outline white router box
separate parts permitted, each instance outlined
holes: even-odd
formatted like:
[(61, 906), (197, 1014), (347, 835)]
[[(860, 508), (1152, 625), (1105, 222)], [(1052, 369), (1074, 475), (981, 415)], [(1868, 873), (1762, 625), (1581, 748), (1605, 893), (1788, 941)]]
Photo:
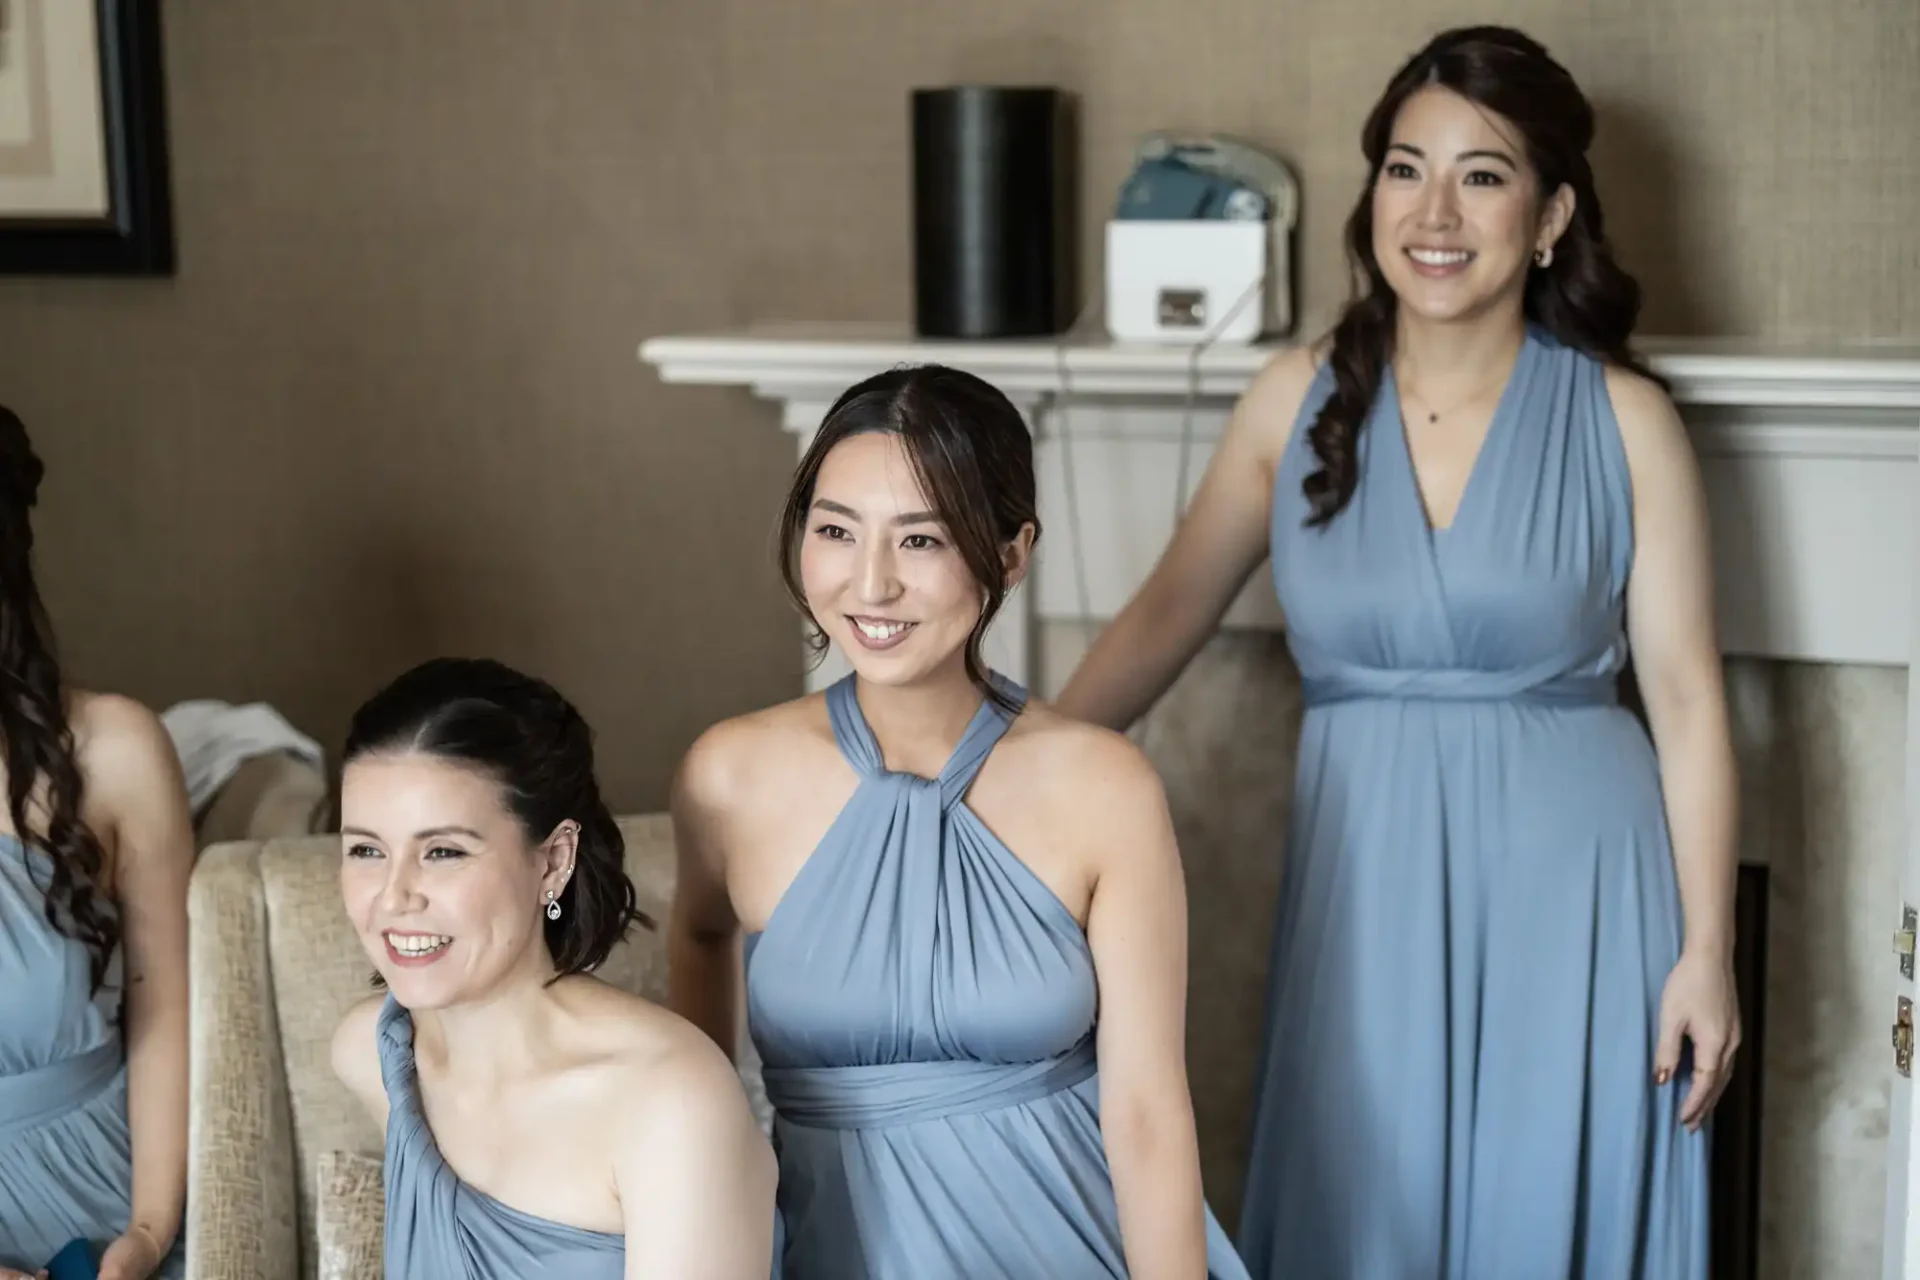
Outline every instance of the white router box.
[(1106, 328), (1115, 341), (1172, 345), (1251, 344), (1269, 332), (1285, 331), (1291, 320), (1284, 313), (1290, 293), (1284, 286), (1284, 270), (1272, 271), (1273, 227), (1269, 221), (1116, 219), (1106, 222), (1105, 285)]

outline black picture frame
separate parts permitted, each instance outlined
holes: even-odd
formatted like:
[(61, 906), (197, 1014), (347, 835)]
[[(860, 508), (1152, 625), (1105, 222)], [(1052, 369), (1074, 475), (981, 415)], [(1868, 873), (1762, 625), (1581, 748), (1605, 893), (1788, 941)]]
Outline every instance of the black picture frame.
[(13, 215), (0, 210), (0, 274), (18, 276), (171, 276), (175, 269), (160, 7), (162, 0), (95, 0), (108, 202), (106, 216), (80, 220)]

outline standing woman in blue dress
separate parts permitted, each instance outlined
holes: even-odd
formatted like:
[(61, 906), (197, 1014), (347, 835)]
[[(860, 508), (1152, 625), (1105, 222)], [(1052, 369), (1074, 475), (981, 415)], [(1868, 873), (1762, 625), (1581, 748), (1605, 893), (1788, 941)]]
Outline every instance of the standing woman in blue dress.
[(775, 1119), (785, 1280), (1175, 1280), (1244, 1280), (1245, 1271), (1205, 1207), (1185, 1064), (1186, 908), (1181, 870), (1163, 792), (1146, 758), (1120, 735), (1063, 718), (985, 668), (979, 648), (987, 625), (1026, 572), (1037, 529), (1031, 436), (1019, 412), (999, 391), (969, 374), (936, 366), (888, 371), (851, 388), (831, 408), (797, 471), (781, 525), (786, 580), (801, 611), (854, 669), (828, 690), (716, 725), (693, 745), (675, 782), (673, 811), (680, 864), (670, 938), (670, 989), (677, 1009), (730, 1049), (737, 1019), (735, 951), (745, 933), (745, 1001)]
[[(1707, 1117), (1725, 1083), (1740, 1034), (1731, 970), (1737, 791), (1714, 618), (1707, 522), (1698, 467), (1674, 405), (1629, 350), (1639, 290), (1610, 253), (1587, 155), (1594, 115), (1569, 73), (1522, 33), (1485, 27), (1444, 32), (1396, 72), (1361, 134), (1371, 179), (1347, 225), (1359, 288), (1326, 344), (1277, 354), (1242, 399), (1189, 512), (1148, 580), (1093, 647), (1058, 702), (1063, 711), (1120, 729), (1147, 712), (1201, 646), (1260, 562), (1269, 559), (1305, 696), (1240, 1242), (1260, 1280), (1703, 1280), (1707, 1273)], [(1616, 692), (1630, 654), (1645, 703), (1652, 740)]]
[(188, 993), (186, 895), (195, 851), (189, 804), (175, 749), (157, 715), (131, 699), (67, 685), (33, 575), (31, 515), (44, 469), (18, 416), (0, 407), (0, 771), (7, 799), (0, 817), (0, 1280), (36, 1275), (69, 1244), (96, 1259), (101, 1280), (177, 1278), (184, 1269), (182, 1226), (187, 1178)]

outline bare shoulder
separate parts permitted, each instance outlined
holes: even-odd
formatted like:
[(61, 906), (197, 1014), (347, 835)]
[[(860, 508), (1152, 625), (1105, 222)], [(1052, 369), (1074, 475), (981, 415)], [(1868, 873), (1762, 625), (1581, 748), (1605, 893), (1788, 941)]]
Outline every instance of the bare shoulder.
[(77, 690), (70, 694), (68, 712), (74, 735), (77, 761), (89, 791), (107, 797), (151, 787), (170, 788), (183, 785), (177, 752), (160, 717), (140, 701), (118, 694)]
[(1316, 376), (1331, 354), (1332, 349), (1330, 341), (1323, 339), (1309, 343), (1296, 343), (1277, 348), (1262, 366), (1249, 386), (1248, 393), (1264, 400), (1277, 400), (1282, 407), (1289, 398), (1295, 412)]
[[(733, 1064), (712, 1040), (672, 1012), (659, 1008), (629, 1029), (629, 1050), (603, 1078), (595, 1125), (606, 1136), (615, 1185), (629, 1230), (653, 1226), (652, 1238), (667, 1221), (666, 1234), (681, 1243), (662, 1245), (669, 1254), (688, 1249), (690, 1241), (707, 1232), (747, 1233), (747, 1241), (770, 1221), (778, 1172), (772, 1148), (754, 1115)], [(731, 1247), (751, 1252), (764, 1247), (732, 1241)], [(763, 1268), (766, 1252), (756, 1253)], [(703, 1259), (712, 1248), (701, 1245)]]
[(726, 1054), (691, 1022), (659, 1004), (596, 979), (575, 978), (568, 995), (577, 1013), (592, 1024), (590, 1039), (599, 1068), (598, 1093), (609, 1115), (622, 1115), (631, 1126), (653, 1130), (669, 1125), (693, 1138), (719, 1137), (739, 1125), (757, 1129), (736, 1071)]
[(1270, 463), (1278, 458), (1290, 443), (1302, 408), (1329, 350), (1325, 343), (1291, 345), (1277, 350), (1255, 375), (1236, 405), (1230, 430), (1242, 434), (1252, 448)]
[(1605, 369), (1606, 387), (1630, 467), (1637, 472), (1647, 463), (1667, 463), (1678, 455), (1691, 455), (1691, 443), (1686, 428), (1675, 404), (1660, 384), (1636, 371), (1611, 363)]
[(177, 750), (159, 716), (137, 700), (117, 694), (75, 691), (68, 695), (68, 717), (74, 736), (76, 762), (82, 781), (81, 819), (100, 839), (109, 857), (106, 881), (116, 893), (159, 893), (170, 900), (176, 888), (182, 893), (195, 856), (191, 807)]
[(1124, 734), (1063, 715), (1042, 701), (1032, 700), (1010, 728), (1004, 743), (1009, 759), (1035, 793), (1055, 797), (1069, 804), (1089, 822), (1105, 827), (1110, 822), (1128, 824), (1165, 810), (1164, 783), (1145, 751)]
[(632, 1096), (636, 1104), (635, 1121), (645, 1126), (685, 1126), (690, 1136), (703, 1136), (701, 1130), (719, 1136), (757, 1128), (735, 1067), (714, 1041), (685, 1020), (663, 1009), (658, 1010), (663, 1020), (653, 1053), (646, 1059), (645, 1088)]
[(726, 1070), (732, 1069), (716, 1046), (685, 1019), (660, 1004), (594, 976), (582, 974), (565, 977), (553, 987), (583, 1032), (583, 1044), (590, 1046), (584, 1055), (609, 1064), (618, 1072), (648, 1071), (685, 1055), (707, 1049)]
[(336, 1078), (377, 1115), (383, 1115), (385, 1110), (385, 1091), (379, 1065), (379, 1052), (376, 1038), (378, 1017), (384, 1001), (384, 995), (373, 995), (354, 1005), (337, 1026), (330, 1044), (330, 1061)]
[(677, 807), (709, 812), (730, 809), (764, 793), (767, 785), (783, 775), (796, 750), (821, 740), (832, 743), (824, 696), (816, 694), (720, 721), (702, 732), (683, 756), (672, 785)]

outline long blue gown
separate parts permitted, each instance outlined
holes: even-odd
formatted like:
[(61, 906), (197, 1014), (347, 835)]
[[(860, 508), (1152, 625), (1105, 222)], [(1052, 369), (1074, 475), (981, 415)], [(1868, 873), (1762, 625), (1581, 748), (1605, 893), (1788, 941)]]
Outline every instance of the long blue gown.
[[(90, 959), (85, 945), (51, 928), (44, 914), (49, 869), (45, 857), (10, 834), (0, 835), (0, 1265), (33, 1275), (73, 1239), (85, 1239), (101, 1252), (125, 1231), (131, 1215), (132, 1157), (127, 1101), (126, 1052), (119, 1027), (123, 959), (116, 951), (101, 990), (90, 993)], [(157, 1274), (163, 1280), (176, 1280), (184, 1271), (184, 1236), (180, 1237)]]
[(1688, 1077), (1656, 1089), (1651, 1077), (1661, 993), (1682, 941), (1676, 879), (1655, 755), (1640, 723), (1616, 701), (1615, 680), (1626, 656), (1622, 604), (1633, 550), (1630, 479), (1601, 364), (1530, 331), (1451, 525), (1432, 530), (1419, 494), (1390, 373), (1359, 440), (1360, 480), (1352, 502), (1326, 530), (1306, 528), (1301, 480), (1315, 465), (1304, 430), (1333, 385), (1322, 369), (1276, 477), (1271, 568), (1306, 691), (1294, 799), (1271, 961), (1268, 1014), (1240, 1244), (1253, 1275), (1274, 1280), (1705, 1280), (1707, 1261), (1707, 1144), (1676, 1121)]
[[(775, 1115), (785, 1280), (1074, 1280), (1126, 1276), (1117, 1211), (1100, 1128), (1094, 1034), (1098, 993), (1093, 960), (1083, 932), (1066, 907), (965, 805), (966, 791), (1011, 718), (985, 700), (946, 766), (935, 780), (887, 771), (848, 676), (827, 692), (835, 739), (861, 778), (854, 794), (792, 883), (762, 932), (748, 937), (748, 1020)], [(1224, 1231), (1208, 1215), (1209, 1269), (1215, 1280), (1245, 1280)]]
[(511, 1207), (464, 1183), (444, 1160), (427, 1123), (419, 1090), (410, 1014), (388, 994), (377, 1020), (378, 1050), (389, 1107), (385, 1147), (385, 1268), (387, 1276), (437, 1280), (622, 1280), (625, 1268), (625, 1237), (549, 1221)]

